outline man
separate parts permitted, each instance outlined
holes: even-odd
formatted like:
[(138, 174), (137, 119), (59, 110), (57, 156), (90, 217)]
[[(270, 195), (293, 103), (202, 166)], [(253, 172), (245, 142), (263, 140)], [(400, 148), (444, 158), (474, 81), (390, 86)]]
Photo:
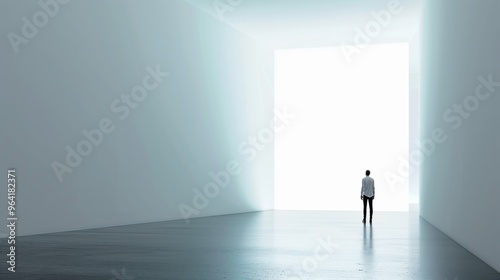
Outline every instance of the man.
[(368, 201), (370, 209), (370, 223), (372, 223), (373, 209), (373, 201), (375, 198), (375, 192), (374, 181), (370, 176), (369, 178), (370, 172), (371, 171), (367, 170), (366, 170), (365, 174), (367, 175), (362, 180), (361, 195), (361, 200), (363, 200), (363, 218), (362, 222), (366, 224), (366, 215), (367, 201)]

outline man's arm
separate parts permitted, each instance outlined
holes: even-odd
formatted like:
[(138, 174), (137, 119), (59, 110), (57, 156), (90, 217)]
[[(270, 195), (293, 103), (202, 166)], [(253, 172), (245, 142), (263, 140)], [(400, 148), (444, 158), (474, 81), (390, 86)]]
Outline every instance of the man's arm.
[(362, 180), (361, 192), (360, 197), (362, 201), (363, 198), (363, 185), (364, 181)]
[(375, 184), (373, 179), (373, 199), (375, 199)]

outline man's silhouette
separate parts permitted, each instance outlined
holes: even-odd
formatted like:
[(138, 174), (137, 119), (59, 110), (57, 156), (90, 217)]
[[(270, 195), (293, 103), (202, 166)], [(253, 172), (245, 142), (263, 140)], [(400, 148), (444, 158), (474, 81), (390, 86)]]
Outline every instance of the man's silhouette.
[(361, 195), (361, 200), (363, 200), (363, 218), (362, 222), (366, 224), (366, 213), (367, 201), (368, 201), (370, 209), (370, 223), (372, 223), (373, 211), (373, 201), (375, 198), (375, 192), (374, 181), (370, 176), (369, 178), (370, 172), (371, 171), (367, 170), (366, 171), (366, 178), (365, 176), (362, 180)]

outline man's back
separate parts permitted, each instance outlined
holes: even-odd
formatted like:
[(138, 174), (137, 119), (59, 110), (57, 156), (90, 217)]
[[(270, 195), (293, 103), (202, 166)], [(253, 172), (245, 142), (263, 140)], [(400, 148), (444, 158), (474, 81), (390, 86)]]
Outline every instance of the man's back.
[(372, 177), (367, 176), (362, 179), (362, 191), (361, 195), (364, 195), (368, 197), (373, 197), (374, 195), (374, 181)]

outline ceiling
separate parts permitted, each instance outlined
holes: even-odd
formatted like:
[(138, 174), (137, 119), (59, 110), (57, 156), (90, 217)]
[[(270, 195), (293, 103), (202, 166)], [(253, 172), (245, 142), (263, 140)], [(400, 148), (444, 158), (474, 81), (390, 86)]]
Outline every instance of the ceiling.
[[(369, 43), (406, 42), (411, 42), (416, 36), (419, 24), (421, 0), (351, 0), (347, 1), (333, 0), (185, 0), (194, 6), (215, 17), (238, 30), (254, 38), (261, 44), (275, 48), (315, 47), (348, 44), (354, 44), (359, 29), (363, 31), (375, 22), (374, 14), (379, 13), (391, 14), (390, 19), (386, 19), (386, 27), (379, 25), (380, 31), (375, 30), (369, 38)], [(389, 10), (388, 5), (395, 5), (396, 9)]]

